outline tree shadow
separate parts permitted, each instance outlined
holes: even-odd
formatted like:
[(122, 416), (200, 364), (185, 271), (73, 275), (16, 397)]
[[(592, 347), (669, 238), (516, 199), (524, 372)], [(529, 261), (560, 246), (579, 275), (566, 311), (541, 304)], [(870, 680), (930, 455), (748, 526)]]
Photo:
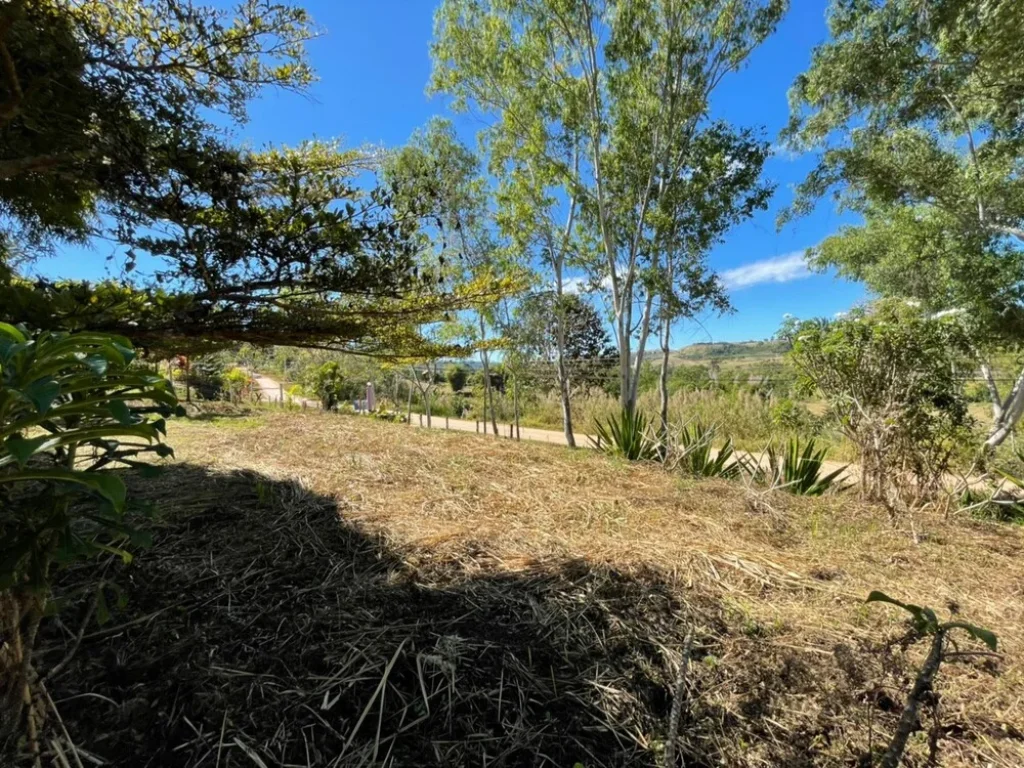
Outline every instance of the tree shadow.
[[(727, 750), (771, 731), (765, 698), (777, 684), (767, 663), (749, 695), (733, 708), (709, 701), (700, 691), (722, 683), (723, 672), (712, 663), (723, 631), (718, 606), (682, 601), (679, 590), (655, 572), (628, 575), (582, 562), (545, 564), (510, 573), (479, 549), (444, 558), (400, 551), (345, 519), (345, 505), (292, 483), (249, 472), (213, 473), (199, 466), (178, 464), (155, 480), (130, 479), (134, 498), (158, 502), (155, 543), (113, 577), (128, 601), (106, 626), (89, 629), (73, 662), (49, 686), (73, 743), (120, 766), (274, 765), (401, 766), (659, 766), (684, 644), (693, 639), (679, 747), (688, 766), (738, 764)], [(810, 735), (773, 746), (776, 765), (806, 765)], [(52, 623), (45, 632), (46, 662), (60, 658), (76, 625), (69, 617), (64, 633)], [(62, 577), (65, 592), (95, 577), (96, 571), (77, 565)], [(797, 688), (815, 684), (800, 673), (790, 682)]]

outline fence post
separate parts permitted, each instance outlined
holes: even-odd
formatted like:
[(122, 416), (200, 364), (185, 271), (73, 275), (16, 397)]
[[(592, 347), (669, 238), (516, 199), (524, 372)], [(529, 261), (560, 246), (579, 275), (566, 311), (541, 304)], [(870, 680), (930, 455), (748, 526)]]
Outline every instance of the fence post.
[(283, 384), (279, 384), (279, 400), (281, 404), (282, 408), (284, 405), (284, 395)]
[(513, 426), (510, 422), (509, 427), (509, 439), (511, 440), (513, 437)]
[(480, 429), (479, 420), (475, 420), (475, 422), (476, 432), (479, 433), (480, 431)]
[(307, 403), (305, 399), (303, 399), (302, 402), (302, 410), (305, 411), (307, 406)]
[(445, 429), (448, 430), (449, 428), (449, 418), (446, 414), (445, 419)]
[(423, 425), (423, 413), (419, 414), (419, 426), (422, 427)]

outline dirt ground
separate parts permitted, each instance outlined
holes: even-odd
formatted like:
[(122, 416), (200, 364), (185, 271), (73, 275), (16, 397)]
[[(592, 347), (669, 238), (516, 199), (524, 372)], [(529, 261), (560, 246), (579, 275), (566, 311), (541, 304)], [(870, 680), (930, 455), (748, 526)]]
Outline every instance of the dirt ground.
[[(990, 628), (1000, 637), (999, 655), (972, 655), (985, 649), (963, 637), (911, 741), (911, 765), (978, 766), (1024, 765), (1024, 682), (1020, 658), (1024, 576), (1020, 528), (929, 514), (897, 521), (849, 496), (803, 499), (723, 482), (698, 482), (590, 452), (381, 423), (366, 418), (266, 410), (178, 421), (169, 430), (177, 456), (157, 481), (132, 481), (135, 499), (155, 501), (154, 544), (127, 567), (108, 567), (109, 593), (128, 600), (105, 627), (90, 629), (75, 660), (49, 684), (68, 736), (84, 763), (141, 766), (657, 766), (674, 734), (685, 766), (859, 766), (886, 743), (925, 650), (896, 609), (862, 603), (872, 588)], [(63, 578), (69, 606), (43, 639), (43, 661), (61, 659), (86, 598), (73, 591), (91, 575), (73, 568)], [(673, 701), (680, 705), (677, 734), (669, 733)]]

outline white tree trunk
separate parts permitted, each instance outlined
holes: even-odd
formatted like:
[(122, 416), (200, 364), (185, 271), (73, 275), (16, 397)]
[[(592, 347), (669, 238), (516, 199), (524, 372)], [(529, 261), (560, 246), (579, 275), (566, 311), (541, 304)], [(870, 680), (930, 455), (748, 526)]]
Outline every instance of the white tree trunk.
[(1024, 411), (1024, 369), (1019, 375), (1009, 393), (1005, 398), (1000, 397), (990, 366), (983, 364), (981, 368), (982, 374), (986, 381), (992, 401), (993, 417), (993, 425), (984, 443), (984, 449), (989, 453), (1003, 443), (1020, 421)]

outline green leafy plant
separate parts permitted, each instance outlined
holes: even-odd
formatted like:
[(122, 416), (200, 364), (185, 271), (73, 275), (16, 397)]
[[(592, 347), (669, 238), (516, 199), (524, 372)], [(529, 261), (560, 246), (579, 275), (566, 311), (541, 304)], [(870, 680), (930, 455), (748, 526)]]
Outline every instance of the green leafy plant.
[(230, 398), (236, 402), (241, 402), (242, 399), (249, 396), (253, 390), (253, 381), (252, 377), (246, 369), (239, 367), (234, 367), (227, 371), (223, 376), (223, 381), (228, 391)]
[(653, 436), (649, 421), (641, 411), (630, 409), (622, 409), (618, 414), (610, 417), (605, 421), (595, 420), (595, 429), (598, 439), (590, 438), (594, 447), (607, 453), (621, 456), (631, 461), (649, 461), (658, 460), (662, 455), (662, 446), (660, 441)]
[(783, 451), (778, 451), (773, 444), (769, 443), (760, 460), (752, 464), (751, 472), (756, 480), (772, 487), (776, 487), (797, 495), (819, 496), (831, 490), (841, 491), (848, 486), (839, 480), (848, 467), (844, 466), (828, 474), (824, 474), (824, 463), (827, 452), (826, 448), (818, 448), (816, 442), (813, 438), (802, 444), (799, 438), (795, 437), (788, 440)]
[(996, 634), (989, 630), (963, 621), (940, 622), (935, 611), (929, 608), (899, 601), (880, 591), (872, 591), (866, 599), (866, 603), (879, 602), (894, 605), (910, 614), (913, 630), (921, 637), (932, 637), (932, 645), (925, 662), (919, 672), (900, 718), (894, 735), (883, 755), (880, 765), (884, 768), (897, 768), (901, 761), (909, 736), (917, 726), (918, 720), (917, 714), (921, 704), (931, 693), (934, 681), (944, 657), (944, 650), (948, 633), (954, 630), (961, 630), (974, 640), (982, 642), (993, 654), (998, 650), (998, 640)]
[(736, 456), (732, 441), (729, 437), (716, 453), (713, 449), (713, 443), (717, 434), (717, 427), (695, 422), (680, 429), (672, 447), (675, 455), (670, 461), (672, 468), (677, 468), (689, 474), (701, 477), (718, 477), (732, 480), (739, 477), (744, 466), (743, 460)]
[(330, 361), (323, 364), (310, 373), (308, 380), (304, 384), (304, 388), (313, 393), (319, 399), (324, 410), (331, 410), (344, 400), (348, 390), (346, 378), (338, 362)]
[[(131, 365), (136, 355), (127, 338), (94, 333), (41, 333), (35, 336), (8, 324), (0, 323), (0, 633), (6, 643), (0, 653), (0, 744), (25, 725), (26, 706), (33, 700), (33, 681), (41, 680), (33, 668), (32, 651), (39, 624), (51, 605), (52, 572), (71, 561), (113, 554), (126, 562), (131, 560), (130, 547), (146, 544), (146, 536), (129, 525), (125, 515), (129, 508), (124, 481), (104, 468), (121, 465), (149, 473), (157, 468), (138, 460), (142, 454), (173, 455), (160, 438), (165, 434), (165, 417), (180, 410), (170, 381)], [(105, 618), (106, 604), (102, 583), (93, 596), (89, 615)], [(28, 706), (29, 744), (33, 739), (35, 710)]]

